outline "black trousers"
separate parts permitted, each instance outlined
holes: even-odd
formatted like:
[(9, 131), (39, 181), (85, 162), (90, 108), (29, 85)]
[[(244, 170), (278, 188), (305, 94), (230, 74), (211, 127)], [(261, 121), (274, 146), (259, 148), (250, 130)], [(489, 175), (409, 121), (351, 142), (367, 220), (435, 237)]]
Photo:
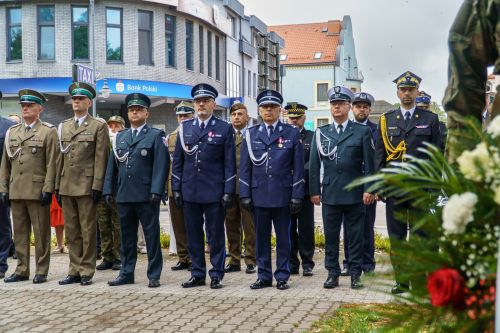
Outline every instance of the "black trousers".
[(314, 226), (314, 205), (310, 200), (310, 196), (306, 195), (304, 198), (302, 208), (299, 213), (291, 216), (291, 227), (290, 231), (291, 247), (290, 265), (291, 270), (298, 269), (300, 265), (299, 254), (302, 261), (302, 269), (310, 268), (313, 269), (315, 265), (313, 258), (315, 249)]
[(322, 210), (325, 238), (325, 267), (328, 271), (330, 276), (339, 276), (341, 272), (339, 261), (339, 251), (340, 233), (342, 222), (347, 230), (348, 239), (349, 261), (348, 263), (350, 268), (349, 272), (351, 276), (359, 276), (362, 271), (361, 267), (365, 210), (363, 203), (340, 205), (334, 205), (322, 204)]
[(117, 205), (121, 229), (121, 262), (122, 266), (120, 275), (133, 279), (137, 258), (137, 236), (139, 220), (143, 228), (146, 242), (148, 262), (147, 273), (148, 279), (160, 279), (163, 266), (160, 238), (159, 209), (159, 203), (152, 204), (148, 202), (144, 203), (118, 203)]
[(10, 214), (8, 207), (6, 207), (0, 202), (0, 272), (4, 273), (8, 270), (7, 259), (13, 245), (12, 236), (12, 228), (9, 214)]
[[(364, 222), (364, 237), (363, 242), (362, 261), (361, 265), (364, 272), (371, 271), (375, 270), (376, 265), (375, 260), (375, 252), (374, 227), (376, 216), (376, 212), (377, 202), (373, 203), (373, 204), (366, 206), (366, 212)], [(343, 263), (344, 267), (348, 269), (349, 251), (348, 246), (349, 242), (345, 226), (344, 228), (344, 249), (345, 259)]]

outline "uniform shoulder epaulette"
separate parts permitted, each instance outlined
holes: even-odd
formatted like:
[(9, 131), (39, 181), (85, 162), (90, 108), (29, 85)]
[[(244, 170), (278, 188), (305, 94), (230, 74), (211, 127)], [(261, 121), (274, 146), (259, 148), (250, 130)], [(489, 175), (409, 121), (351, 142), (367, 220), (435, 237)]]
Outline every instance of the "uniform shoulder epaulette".
[(318, 127), (319, 128), (325, 128), (329, 126), (330, 126), (330, 124), (326, 124)]
[(399, 109), (396, 109), (388, 111), (384, 113), (382, 114), (384, 115), (389, 115), (395, 113), (397, 111), (399, 111)]
[(156, 127), (149, 127), (153, 130), (158, 131), (162, 131), (164, 130)]
[(74, 118), (71, 118), (67, 119), (61, 122), (65, 123), (64, 122), (74, 121)]
[(248, 129), (252, 129), (260, 126), (260, 124), (255, 124), (257, 125), (253, 125), (249, 127), (248, 128)]
[(12, 129), (22, 125), (22, 123), (15, 123), (15, 124), (9, 127), (9, 129)]
[(367, 125), (362, 124), (355, 122), (351, 122), (356, 126), (360, 126), (367, 127)]
[(184, 123), (195, 120), (193, 119), (185, 119), (180, 122), (182, 123)]
[(419, 111), (427, 113), (436, 114), (430, 110), (423, 109), (421, 108), (417, 108)]
[(54, 127), (54, 125), (47, 122), (42, 122), (42, 126), (43, 125), (47, 127), (52, 128)]

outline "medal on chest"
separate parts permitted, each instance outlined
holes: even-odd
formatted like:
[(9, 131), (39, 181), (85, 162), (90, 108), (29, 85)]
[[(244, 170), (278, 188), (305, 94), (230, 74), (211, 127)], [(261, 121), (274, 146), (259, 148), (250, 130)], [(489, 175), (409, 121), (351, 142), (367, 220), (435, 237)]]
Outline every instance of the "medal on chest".
[(208, 140), (210, 143), (213, 139), (214, 134), (213, 133), (211, 130), (208, 134)]
[(284, 144), (283, 146), (284, 141), (282, 137), (279, 137), (278, 142), (278, 148), (283, 148)]

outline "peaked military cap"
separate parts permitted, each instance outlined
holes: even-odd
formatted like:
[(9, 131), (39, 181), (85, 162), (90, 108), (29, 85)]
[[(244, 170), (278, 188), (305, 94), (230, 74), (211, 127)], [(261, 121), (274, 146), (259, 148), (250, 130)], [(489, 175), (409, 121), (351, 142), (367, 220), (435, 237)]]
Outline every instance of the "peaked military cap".
[(119, 123), (123, 126), (125, 127), (125, 120), (121, 116), (115, 115), (109, 118), (107, 122), (108, 124), (112, 122)]
[(207, 97), (212, 98), (215, 100), (217, 98), (218, 94), (217, 90), (212, 86), (208, 84), (204, 83), (202, 83), (194, 86), (191, 91), (191, 95), (194, 99)]
[(34, 104), (35, 103), (41, 105), (43, 105), (47, 100), (45, 96), (41, 93), (35, 90), (29, 89), (22, 89), (18, 91), (19, 100), (19, 104), (24, 103)]
[(279, 92), (272, 90), (264, 90), (258, 95), (256, 100), (259, 106), (267, 104), (272, 104), (281, 106), (283, 102), (283, 98), (281, 94)]
[(420, 77), (410, 71), (406, 71), (406, 72), (402, 74), (397, 78), (392, 81), (397, 84), (398, 89), (400, 87), (414, 87), (418, 88), (422, 80)]
[(90, 85), (86, 83), (82, 82), (73, 82), (69, 87), (69, 94), (73, 97), (86, 97), (92, 100), (96, 97), (96, 92), (94, 88)]
[(141, 93), (132, 93), (126, 96), (126, 100), (127, 108), (134, 106), (140, 106), (145, 108), (149, 108), (151, 104), (151, 101), (148, 96), (145, 95)]
[(238, 110), (242, 109), (247, 110), (247, 107), (242, 103), (238, 101), (237, 101), (231, 106), (230, 110), (230, 114), (231, 113)]
[(371, 94), (363, 92), (359, 92), (361, 93), (356, 93), (352, 102), (352, 104), (359, 103), (363, 102), (368, 104), (368, 105), (372, 106), (374, 102), (374, 98)]
[(288, 111), (288, 117), (291, 118), (297, 118), (305, 115), (305, 112), (308, 108), (304, 105), (297, 103), (290, 103), (286, 105), (284, 109)]
[(336, 86), (329, 89), (328, 94), (330, 102), (330, 103), (336, 101), (346, 101), (350, 103), (351, 103), (354, 98), (354, 93), (348, 88), (341, 86)]
[(195, 110), (194, 109), (193, 104), (188, 102), (182, 101), (182, 102), (178, 104), (175, 108), (175, 111), (176, 115), (185, 114), (193, 114)]
[(419, 95), (416, 99), (416, 102), (417, 106), (425, 106), (430, 105), (431, 101), (431, 97), (430, 95), (423, 91), (421, 91)]

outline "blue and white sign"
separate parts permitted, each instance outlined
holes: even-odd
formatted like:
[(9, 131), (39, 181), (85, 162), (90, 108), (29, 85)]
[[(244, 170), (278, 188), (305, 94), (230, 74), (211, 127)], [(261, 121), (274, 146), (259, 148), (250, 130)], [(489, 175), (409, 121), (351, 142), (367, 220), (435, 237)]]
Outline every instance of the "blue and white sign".
[(94, 85), (95, 81), (95, 78), (93, 69), (89, 67), (79, 64), (74, 64), (73, 67), (73, 79), (79, 82), (83, 82), (92, 85)]

